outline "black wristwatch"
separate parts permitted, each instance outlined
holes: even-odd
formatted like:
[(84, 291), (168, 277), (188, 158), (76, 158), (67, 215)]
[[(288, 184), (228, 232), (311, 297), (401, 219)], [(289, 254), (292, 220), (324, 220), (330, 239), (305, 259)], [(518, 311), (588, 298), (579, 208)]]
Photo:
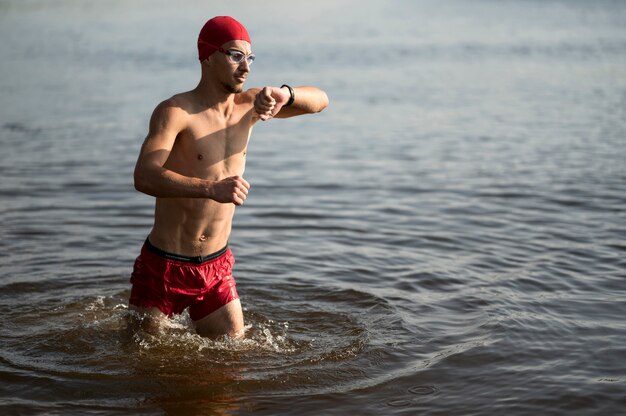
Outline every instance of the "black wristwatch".
[(280, 88), (287, 87), (289, 91), (290, 95), (290, 97), (288, 101), (283, 107), (287, 107), (293, 104), (295, 98), (295, 94), (293, 88), (286, 84), (282, 84)]

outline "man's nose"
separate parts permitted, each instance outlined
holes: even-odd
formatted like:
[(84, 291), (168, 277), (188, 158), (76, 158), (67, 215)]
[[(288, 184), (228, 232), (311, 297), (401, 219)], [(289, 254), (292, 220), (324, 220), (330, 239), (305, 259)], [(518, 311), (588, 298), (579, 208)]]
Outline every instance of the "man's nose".
[(240, 64), (239, 65), (241, 68), (245, 70), (245, 72), (249, 72), (250, 70), (250, 63), (248, 63), (248, 60), (244, 58)]

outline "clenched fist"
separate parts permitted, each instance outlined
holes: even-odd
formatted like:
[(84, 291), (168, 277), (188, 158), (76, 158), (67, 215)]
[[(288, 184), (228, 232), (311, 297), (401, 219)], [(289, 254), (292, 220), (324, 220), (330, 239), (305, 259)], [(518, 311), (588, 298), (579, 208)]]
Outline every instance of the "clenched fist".
[(247, 196), (250, 185), (242, 176), (232, 176), (213, 183), (210, 189), (210, 198), (221, 203), (232, 203), (238, 206), (242, 205)]
[(256, 112), (261, 120), (265, 121), (274, 117), (289, 100), (290, 95), (288, 90), (282, 88), (270, 87), (265, 87), (255, 96), (254, 107)]

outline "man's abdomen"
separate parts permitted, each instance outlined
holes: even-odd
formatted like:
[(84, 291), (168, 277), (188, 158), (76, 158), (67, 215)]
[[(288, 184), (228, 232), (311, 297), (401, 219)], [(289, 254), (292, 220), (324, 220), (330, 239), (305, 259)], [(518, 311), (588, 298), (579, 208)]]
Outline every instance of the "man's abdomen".
[(150, 234), (150, 241), (156, 246), (166, 251), (187, 256), (203, 256), (215, 252), (226, 245), (232, 228), (232, 220), (235, 208), (234, 204), (223, 204), (206, 199), (170, 198), (157, 198), (156, 203), (154, 226)]

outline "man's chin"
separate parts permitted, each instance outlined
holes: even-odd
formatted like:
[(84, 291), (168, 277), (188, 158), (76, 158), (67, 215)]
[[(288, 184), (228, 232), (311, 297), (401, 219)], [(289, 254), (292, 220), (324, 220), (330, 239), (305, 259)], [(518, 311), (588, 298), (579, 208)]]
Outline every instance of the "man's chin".
[(224, 84), (225, 89), (230, 93), (234, 94), (241, 93), (243, 90), (243, 83), (240, 83), (236, 84)]

